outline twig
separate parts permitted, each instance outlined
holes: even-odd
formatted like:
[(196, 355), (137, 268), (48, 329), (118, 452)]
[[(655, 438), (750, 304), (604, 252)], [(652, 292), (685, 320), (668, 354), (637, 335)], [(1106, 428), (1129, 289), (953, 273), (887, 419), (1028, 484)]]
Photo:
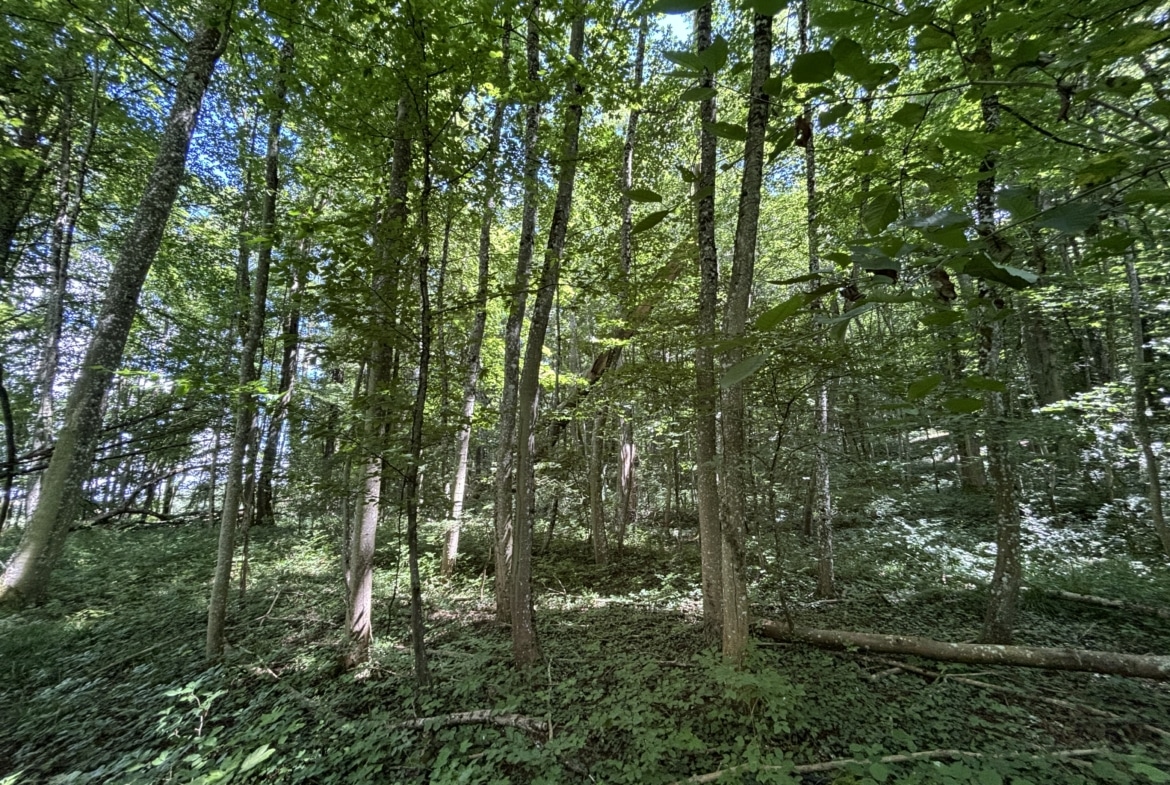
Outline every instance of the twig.
[[(1036, 760), (1068, 759), (1108, 754), (1109, 750), (1101, 748), (1095, 749), (1080, 749), (1059, 751), (1043, 755), (1022, 754), (1016, 755), (996, 755), (949, 749), (940, 749), (918, 752), (885, 756), (876, 760), (868, 759), (840, 759), (796, 766), (766, 765), (753, 768), (754, 771), (782, 771), (797, 774), (806, 774), (837, 770), (852, 765), (866, 766), (875, 763), (901, 763), (925, 760), (954, 760), (966, 758), (1022, 758)], [(725, 775), (749, 768), (749, 764), (743, 764), (677, 781), (671, 785), (701, 784), (714, 782)]]
[(502, 713), (492, 710), (477, 710), (479, 711), (462, 712), (410, 720), (391, 726), (395, 728), (409, 728), (433, 730), (444, 727), (474, 724), (491, 724), (509, 727), (515, 727), (530, 733), (548, 734), (548, 722), (522, 715)]

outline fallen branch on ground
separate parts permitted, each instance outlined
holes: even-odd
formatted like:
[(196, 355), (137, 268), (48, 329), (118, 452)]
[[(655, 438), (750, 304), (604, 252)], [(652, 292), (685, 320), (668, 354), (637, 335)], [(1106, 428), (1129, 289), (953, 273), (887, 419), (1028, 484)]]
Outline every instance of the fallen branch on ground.
[(823, 648), (838, 649), (854, 648), (889, 654), (913, 655), (936, 660), (981, 665), (1004, 665), (1085, 672), (1162, 680), (1170, 680), (1170, 656), (1138, 655), (1091, 650), (1015, 646), (1007, 645), (950, 643), (922, 637), (872, 634), (846, 631), (793, 628), (768, 620), (760, 620), (757, 627), (765, 637), (781, 641), (799, 641)]
[[(951, 749), (938, 749), (919, 752), (885, 756), (878, 759), (840, 759), (816, 763), (793, 766), (767, 765), (757, 767), (754, 771), (784, 771), (795, 774), (808, 774), (842, 769), (850, 765), (868, 766), (877, 763), (902, 763), (926, 760), (959, 760), (965, 758), (980, 758), (1048, 760), (1056, 760), (1096, 756), (1109, 753), (1107, 749), (1080, 749), (1059, 751), (1047, 754), (992, 755)], [(714, 782), (726, 775), (750, 768), (745, 764), (700, 775), (695, 775), (687, 779), (677, 781), (671, 785), (685, 785), (689, 783), (701, 784)]]
[(410, 720), (397, 724), (394, 728), (411, 728), (432, 730), (450, 726), (476, 724), (491, 724), (509, 727), (515, 727), (528, 732), (547, 734), (549, 726), (547, 722), (522, 715), (502, 713), (492, 710), (477, 710), (479, 711), (462, 712)]
[(1053, 598), (1114, 609), (1153, 615), (1163, 619), (1170, 619), (1170, 610), (1119, 600), (1111, 599), (1093, 595), (1086, 595), (1060, 590), (1043, 590), (1043, 594)]
[(1135, 720), (1130, 720), (1122, 716), (1100, 708), (1035, 694), (1013, 686), (994, 684), (959, 675), (937, 672), (898, 661), (874, 657), (874, 661), (891, 667), (889, 671), (884, 671), (876, 676), (899, 670), (919, 675), (932, 680), (947, 680), (988, 690), (1016, 695), (1031, 700), (1115, 721), (1129, 723), (1161, 737), (1170, 739), (1170, 733), (1158, 727)]

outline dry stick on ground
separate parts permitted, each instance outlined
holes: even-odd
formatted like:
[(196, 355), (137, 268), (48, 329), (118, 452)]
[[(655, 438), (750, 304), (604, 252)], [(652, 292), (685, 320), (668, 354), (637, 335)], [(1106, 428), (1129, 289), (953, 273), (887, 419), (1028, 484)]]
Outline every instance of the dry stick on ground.
[(1014, 686), (994, 684), (959, 675), (942, 673), (919, 667), (899, 661), (876, 657), (869, 657), (872, 661), (889, 666), (889, 670), (873, 675), (876, 677), (901, 670), (935, 680), (947, 680), (988, 690), (1007, 693), (1055, 706), (1134, 725), (1165, 739), (1170, 739), (1170, 733), (1158, 727), (1135, 720), (1130, 720), (1120, 715), (1099, 708), (1035, 694)]
[(548, 734), (548, 722), (521, 715), (504, 713), (491, 710), (477, 710), (479, 711), (461, 712), (444, 715), (414, 719), (397, 724), (394, 728), (436, 729), (450, 726), (476, 724), (491, 724), (509, 727), (515, 727), (528, 732)]
[(1093, 595), (1086, 595), (1060, 590), (1042, 590), (1043, 594), (1049, 597), (1114, 609), (1153, 615), (1163, 619), (1170, 619), (1170, 610), (1125, 601), (1106, 598)]
[[(1081, 749), (1058, 751), (1046, 754), (991, 755), (960, 750), (942, 749), (885, 756), (878, 759), (840, 759), (816, 763), (793, 766), (765, 765), (751, 770), (758, 771), (782, 771), (794, 774), (808, 774), (842, 769), (850, 765), (868, 766), (877, 763), (902, 763), (926, 760), (959, 760), (965, 758), (1003, 758), (1041, 760), (1056, 760), (1086, 757), (1108, 754), (1110, 750), (1100, 748), (1096, 749)], [(688, 783), (712, 783), (726, 775), (750, 768), (746, 764), (691, 777), (671, 784), (684, 785)]]
[(1136, 655), (1092, 650), (942, 642), (922, 637), (872, 634), (846, 631), (796, 628), (766, 620), (760, 620), (757, 627), (765, 637), (782, 641), (798, 641), (828, 649), (846, 649), (855, 648), (882, 653), (919, 656), (929, 659), (980, 665), (1003, 665), (1086, 672), (1170, 681), (1170, 656)]

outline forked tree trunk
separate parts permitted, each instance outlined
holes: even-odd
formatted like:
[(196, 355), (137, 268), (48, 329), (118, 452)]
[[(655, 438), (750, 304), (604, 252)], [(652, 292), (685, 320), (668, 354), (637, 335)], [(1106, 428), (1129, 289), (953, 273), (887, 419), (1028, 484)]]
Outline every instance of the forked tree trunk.
[[(750, 483), (750, 454), (748, 449), (744, 385), (742, 381), (724, 390), (723, 425), (722, 550), (723, 619), (722, 650), (726, 659), (737, 663), (742, 660), (748, 639), (749, 614), (746, 579), (747, 494)], [(753, 60), (742, 179), (733, 253), (733, 264), (725, 313), (724, 334), (729, 341), (734, 341), (745, 333), (753, 281), (761, 198), (765, 132), (771, 103), (763, 88), (770, 74), (772, 39), (772, 16), (756, 13), (753, 22)], [(729, 368), (743, 359), (743, 349), (739, 346), (726, 354)]]
[(540, 155), (538, 147), (538, 133), (540, 121), (539, 80), (540, 54), (539, 47), (540, 1), (531, 0), (526, 35), (526, 56), (527, 84), (532, 95), (525, 114), (523, 137), (523, 206), (516, 268), (504, 335), (504, 351), (503, 380), (499, 412), (494, 518), (495, 600), (497, 621), (511, 622), (511, 575), (514, 551), (514, 512), (520, 503), (514, 493), (514, 470), (521, 329), (525, 314), (530, 273), (534, 253), (539, 187)]
[(394, 353), (389, 330), (395, 319), (399, 266), (405, 247), (408, 178), (411, 162), (411, 145), (408, 133), (408, 102), (404, 95), (397, 104), (397, 127), (386, 207), (376, 229), (375, 267), (372, 286), (374, 297), (371, 343), (367, 365), (365, 412), (361, 428), (361, 482), (358, 502), (353, 513), (353, 526), (349, 547), (346, 623), (351, 646), (347, 664), (351, 666), (368, 661), (373, 639), (372, 613), (373, 563), (377, 529), (384, 489), (383, 440), (388, 413), (383, 398), (394, 376)]
[[(514, 561), (512, 568), (512, 634), (514, 663), (521, 668), (535, 664), (541, 658), (536, 633), (531, 582), (531, 567), (533, 528), (535, 520), (535, 482), (536, 430), (540, 401), (539, 375), (542, 364), (544, 343), (554, 296), (559, 284), (559, 271), (566, 240), (576, 174), (582, 107), (583, 86), (574, 73), (568, 88), (557, 192), (544, 260), (530, 322), (518, 392), (518, 409), (515, 525), (513, 529)], [(572, 20), (569, 51), (569, 57), (575, 69), (583, 66), (585, 16), (577, 16)]]
[[(700, 168), (697, 180), (696, 226), (699, 264), (699, 288), (695, 354), (696, 384), (695, 402), (696, 432), (696, 489), (700, 536), (701, 580), (705, 637), (713, 644), (722, 639), (722, 542), (717, 464), (717, 425), (718, 391), (715, 372), (713, 344), (716, 336), (716, 319), (719, 284), (719, 269), (715, 230), (715, 195), (717, 156), (716, 138), (709, 127), (717, 118), (715, 97), (711, 96), (700, 102)], [(708, 4), (698, 9), (695, 20), (697, 49), (702, 52), (712, 45), (712, 6)], [(712, 88), (714, 83), (713, 73), (705, 70), (701, 79), (701, 87)]]
[(118, 369), (138, 305), (139, 293), (160, 245), (165, 227), (183, 178), (190, 141), (214, 67), (228, 41), (228, 31), (222, 5), (214, 1), (204, 6), (196, 33), (187, 48), (186, 60), (163, 131), (154, 165), (107, 286), (106, 295), (77, 380), (67, 402), (62, 427), (42, 483), (42, 494), (15, 553), (10, 558), (0, 580), (0, 606), (17, 607), (43, 599), (51, 573), (64, 547), (68, 532), (81, 507), (83, 489), (102, 424), (102, 404), (114, 372)]
[[(239, 374), (239, 389), (236, 405), (236, 419), (225, 487), (225, 500), (220, 525), (216, 566), (209, 605), (205, 655), (209, 659), (218, 659), (223, 652), (227, 600), (235, 549), (235, 539), (245, 472), (245, 454), (254, 452), (254, 422), (256, 410), (256, 394), (252, 388), (259, 375), (256, 362), (264, 331), (267, 295), (276, 221), (276, 205), (279, 188), (279, 150), (286, 91), (287, 59), (292, 54), (286, 43), (282, 53), (275, 86), (275, 103), (269, 122), (265, 160), (265, 186), (260, 225), (261, 239), (254, 276), (247, 335), (242, 346)], [(241, 593), (246, 591), (246, 567), (241, 568)]]
[[(440, 568), (441, 576), (448, 577), (453, 575), (457, 561), (468, 474), (468, 462), (480, 372), (482, 368), (481, 349), (486, 328), (491, 242), (491, 230), (494, 224), (496, 191), (499, 184), (497, 161), (507, 104), (500, 99), (494, 108), (487, 152), (487, 169), (484, 176), (482, 213), (477, 254), (478, 267), (475, 304), (476, 310), (467, 349), (467, 375), (464, 382), (462, 413), (456, 444), (455, 472), (452, 489), (451, 521), (445, 536)], [(506, 21), (503, 39), (504, 62), (503, 67), (503, 82), (508, 83), (511, 28), (510, 21)]]

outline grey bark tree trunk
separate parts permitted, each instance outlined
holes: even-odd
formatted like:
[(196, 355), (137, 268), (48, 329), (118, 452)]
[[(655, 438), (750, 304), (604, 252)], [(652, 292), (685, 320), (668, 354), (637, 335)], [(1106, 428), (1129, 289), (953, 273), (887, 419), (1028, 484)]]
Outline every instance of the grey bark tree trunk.
[[(482, 368), (481, 349), (486, 328), (491, 244), (491, 231), (495, 218), (495, 192), (498, 187), (497, 162), (507, 103), (500, 99), (494, 108), (487, 150), (487, 169), (484, 176), (482, 214), (477, 253), (478, 266), (476, 292), (476, 310), (467, 349), (467, 374), (463, 388), (462, 416), (456, 442), (455, 472), (452, 487), (451, 521), (445, 536), (440, 568), (441, 576), (450, 577), (454, 572), (457, 561), (468, 474), (468, 463), (479, 378)], [(508, 83), (511, 27), (510, 21), (506, 21), (503, 39), (504, 62), (503, 67), (504, 83)]]
[[(282, 49), (275, 89), (275, 102), (269, 121), (265, 159), (265, 190), (262, 202), (260, 229), (261, 236), (255, 271), (252, 277), (252, 292), (247, 335), (242, 346), (234, 430), (224, 493), (225, 500), (220, 525), (216, 564), (209, 605), (205, 656), (212, 661), (222, 656), (224, 645), (224, 629), (241, 495), (244, 485), (245, 455), (254, 440), (254, 422), (257, 405), (254, 383), (259, 379), (257, 359), (264, 331), (268, 285), (276, 223), (276, 210), (279, 187), (279, 151), (286, 91), (287, 64), (292, 51), (287, 42)], [(241, 567), (241, 593), (246, 591), (246, 568)]]
[(594, 419), (592, 431), (590, 435), (588, 461), (588, 489), (589, 497), (590, 531), (595, 564), (604, 566), (608, 561), (608, 541), (605, 525), (603, 501), (603, 487), (602, 480), (604, 444), (603, 432), (606, 418), (604, 412), (598, 414)]
[[(831, 416), (829, 382), (823, 377), (818, 380), (814, 395), (814, 423), (817, 434), (814, 456), (815, 465), (813, 482), (814, 494), (812, 525), (817, 545), (817, 579), (816, 596), (823, 598), (833, 597), (835, 593), (831, 483), (828, 458), (831, 428)], [(804, 149), (805, 166), (807, 238), (809, 253), (809, 272), (814, 274), (820, 272), (818, 231), (819, 227), (815, 135), (813, 131), (813, 113), (811, 103), (806, 103), (802, 110), (808, 134)], [(799, 32), (801, 53), (809, 52), (809, 13), (808, 0), (803, 0), (800, 7)], [(823, 310), (822, 299), (818, 298), (809, 304), (814, 316)], [(815, 352), (820, 355), (824, 336), (814, 331)], [(809, 285), (815, 288), (818, 282), (814, 279)]]
[[(696, 419), (696, 487), (699, 524), (704, 628), (708, 641), (714, 643), (722, 639), (722, 543), (717, 462), (717, 425), (718, 391), (715, 372), (713, 345), (716, 335), (716, 319), (719, 284), (719, 270), (715, 230), (715, 195), (717, 156), (716, 137), (707, 127), (717, 119), (716, 99), (713, 95), (700, 103), (700, 169), (696, 186), (700, 195), (696, 207), (696, 226), (699, 263), (699, 290), (695, 353), (696, 383), (695, 405)], [(701, 52), (712, 45), (712, 6), (708, 4), (698, 9), (695, 20), (697, 49)], [(700, 85), (710, 89), (714, 83), (713, 75), (705, 69)]]
[(42, 494), (15, 553), (11, 556), (0, 580), (0, 606), (17, 607), (41, 600), (82, 501), (82, 491), (102, 424), (102, 404), (113, 374), (120, 365), (145, 278), (156, 255), (185, 170), (188, 150), (204, 95), (229, 35), (222, 5), (214, 1), (206, 6), (195, 35), (188, 45), (185, 63), (164, 128), (154, 165), (111, 276), (93, 336), (85, 354), (81, 372), (67, 402), (62, 427), (42, 483)]
[[(559, 271), (566, 240), (576, 175), (582, 107), (583, 87), (574, 70), (568, 89), (557, 191), (546, 250), (535, 301), (533, 306), (518, 392), (518, 417), (516, 463), (516, 513), (513, 531), (514, 555), (512, 574), (512, 634), (514, 663), (520, 667), (529, 667), (541, 658), (536, 633), (531, 584), (531, 565), (533, 530), (535, 518), (535, 486), (536, 426), (539, 413), (540, 395), (539, 374), (542, 363), (544, 343), (554, 296), (559, 284)], [(572, 21), (570, 38), (569, 57), (573, 69), (583, 68), (585, 16), (577, 16)]]
[(515, 496), (513, 463), (515, 451), (521, 329), (525, 314), (530, 273), (534, 252), (539, 187), (540, 155), (537, 147), (541, 108), (538, 97), (540, 56), (539, 45), (539, 0), (531, 0), (526, 37), (526, 67), (528, 88), (534, 93), (526, 110), (523, 135), (523, 207), (516, 268), (504, 335), (504, 358), (495, 480), (494, 541), (496, 617), (499, 622), (511, 622), (511, 576), (514, 546), (514, 511), (519, 504)]
[(384, 396), (394, 375), (394, 353), (389, 330), (395, 319), (399, 266), (405, 247), (408, 179), (411, 163), (411, 143), (408, 133), (408, 100), (404, 95), (397, 104), (397, 126), (386, 208), (376, 228), (375, 268), (373, 278), (374, 303), (370, 353), (367, 362), (365, 413), (362, 424), (361, 451), (362, 477), (349, 545), (346, 625), (350, 636), (351, 650), (346, 661), (351, 666), (368, 661), (373, 638), (372, 614), (373, 560), (383, 492), (383, 437), (387, 415)]
[(1132, 251), (1125, 255), (1125, 267), (1130, 299), (1132, 352), (1131, 357), (1132, 395), (1134, 407), (1135, 436), (1142, 454), (1147, 480), (1147, 497), (1149, 502), (1151, 519), (1157, 536), (1165, 552), (1170, 556), (1170, 534), (1164, 516), (1159, 459), (1154, 449), (1147, 411), (1149, 397), (1145, 356), (1145, 336), (1142, 319), (1143, 308), (1141, 285)]
[[(750, 467), (750, 454), (748, 449), (744, 387), (742, 382), (724, 390), (723, 421), (722, 553), (723, 618), (722, 649), (725, 657), (734, 663), (742, 660), (748, 639), (749, 615), (746, 579), (746, 522)], [(765, 137), (770, 101), (763, 88), (770, 74), (772, 39), (772, 16), (756, 13), (753, 22), (753, 60), (743, 168), (731, 272), (723, 333), (731, 342), (745, 333), (753, 281), (760, 210)], [(727, 365), (732, 366), (744, 358), (742, 347), (728, 351)]]

